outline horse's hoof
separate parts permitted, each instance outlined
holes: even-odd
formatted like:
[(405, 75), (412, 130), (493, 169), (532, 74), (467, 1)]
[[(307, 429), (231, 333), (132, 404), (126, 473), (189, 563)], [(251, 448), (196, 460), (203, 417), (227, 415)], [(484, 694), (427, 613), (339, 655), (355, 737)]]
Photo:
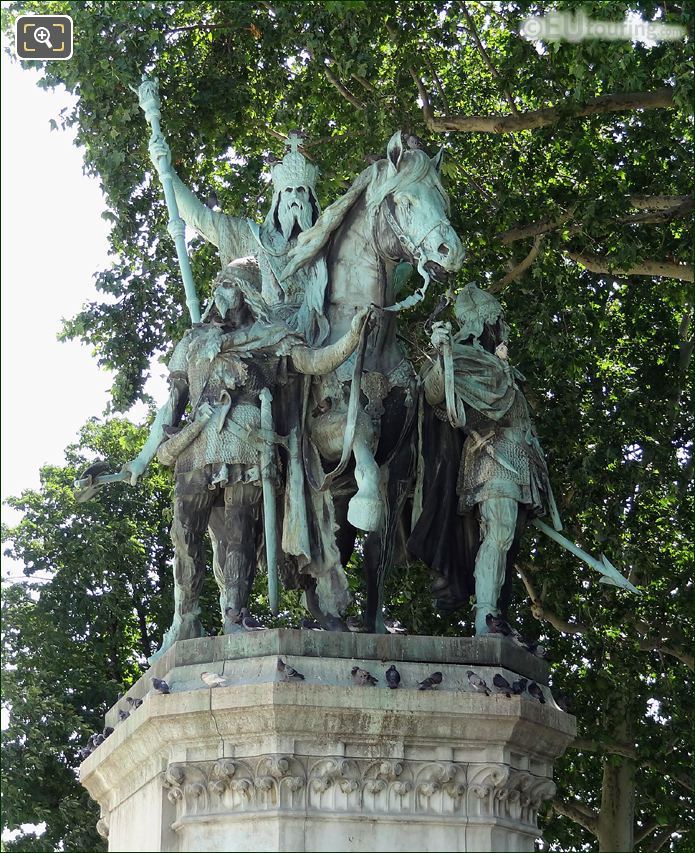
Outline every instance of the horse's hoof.
[(383, 508), (382, 501), (378, 499), (363, 497), (358, 492), (350, 501), (348, 505), (347, 520), (355, 528), (368, 532), (379, 530), (381, 526), (383, 513)]

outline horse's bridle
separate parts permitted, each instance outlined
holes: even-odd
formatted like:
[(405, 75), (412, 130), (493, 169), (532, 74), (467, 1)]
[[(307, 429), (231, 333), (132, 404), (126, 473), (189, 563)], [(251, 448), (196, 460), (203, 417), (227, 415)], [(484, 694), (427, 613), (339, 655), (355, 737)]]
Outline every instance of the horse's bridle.
[[(425, 266), (431, 260), (422, 252), (422, 244), (433, 231), (443, 225), (449, 224), (442, 218), (429, 228), (416, 244), (404, 231), (393, 214), (390, 206), (394, 203), (392, 194), (388, 194), (380, 206), (375, 207), (372, 229), (372, 235), (375, 246), (380, 246), (380, 241), (376, 232), (380, 212), (384, 218), (399, 243), (417, 263), (417, 270), (424, 280), (424, 284), (412, 294), (394, 305), (382, 308), (385, 311), (396, 312), (416, 305), (424, 298), (431, 279), (430, 275)], [(386, 254), (387, 258), (392, 261), (403, 260), (399, 257), (393, 258)]]

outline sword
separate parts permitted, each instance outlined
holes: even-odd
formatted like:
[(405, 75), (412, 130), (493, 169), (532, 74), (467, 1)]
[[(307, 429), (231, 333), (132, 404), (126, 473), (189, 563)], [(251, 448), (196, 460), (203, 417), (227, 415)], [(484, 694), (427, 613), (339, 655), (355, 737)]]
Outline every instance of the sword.
[[(279, 610), (278, 597), (278, 586), (276, 512), (275, 493), (274, 484), (271, 474), (273, 463), (273, 444), (269, 441), (265, 441), (260, 451), (261, 462), (260, 466), (263, 498), (265, 545), (268, 579), (268, 592), (270, 608), (273, 615), (277, 615)], [(271, 404), (273, 398), (269, 388), (263, 388), (259, 393), (261, 405), (261, 428), (265, 434), (274, 434)]]
[(602, 575), (598, 582), (615, 586), (639, 595), (643, 594), (612, 565), (605, 555), (601, 554), (600, 561), (584, 551), (558, 532), (538, 519), (533, 519), (531, 523), (543, 533)]
[(117, 473), (107, 474), (102, 474), (95, 476), (89, 474), (89, 468), (83, 477), (74, 481), (74, 497), (77, 502), (85, 502), (93, 497), (103, 485), (110, 483), (128, 481), (131, 473), (122, 471)]

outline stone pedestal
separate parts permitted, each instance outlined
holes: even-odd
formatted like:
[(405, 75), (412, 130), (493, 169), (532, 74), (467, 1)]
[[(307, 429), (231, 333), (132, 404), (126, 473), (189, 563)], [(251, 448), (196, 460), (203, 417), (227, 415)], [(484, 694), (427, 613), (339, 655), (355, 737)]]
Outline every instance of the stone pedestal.
[[(553, 763), (575, 736), (575, 720), (557, 707), (547, 686), (547, 664), (498, 636), (477, 639), (340, 634), (287, 630), (268, 631), (178, 642), (128, 693), (145, 702), (120, 724), (114, 707), (106, 718), (116, 731), (81, 765), (81, 781), (103, 810), (99, 826), (112, 851), (533, 851), (538, 806), (554, 794)], [(526, 693), (508, 698), (492, 688), (493, 675), (499, 671), (511, 682), (521, 676), (544, 686), (545, 705)], [(350, 670), (356, 664), (380, 679), (376, 687), (354, 687)], [(305, 681), (284, 683), (277, 672), (278, 656), (305, 675)], [(417, 683), (437, 669), (444, 675), (438, 691), (418, 691)], [(477, 672), (494, 691), (488, 696), (471, 691), (466, 672)], [(199, 677), (205, 670), (224, 674), (229, 685), (210, 690)], [(388, 690), (383, 673), (394, 662), (402, 677), (400, 689)], [(165, 678), (173, 690), (169, 696), (151, 692), (149, 676)]]

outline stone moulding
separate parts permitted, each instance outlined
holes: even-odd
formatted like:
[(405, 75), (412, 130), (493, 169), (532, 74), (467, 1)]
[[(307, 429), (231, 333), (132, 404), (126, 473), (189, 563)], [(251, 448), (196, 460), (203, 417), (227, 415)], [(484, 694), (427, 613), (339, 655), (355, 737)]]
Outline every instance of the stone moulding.
[(163, 774), (161, 782), (170, 802), (177, 807), (177, 822), (190, 818), (237, 812), (282, 812), (328, 811), (333, 814), (367, 811), (371, 814), (402, 814), (437, 815), (458, 813), (520, 822), (535, 830), (537, 812), (541, 804), (555, 794), (554, 781), (527, 772), (512, 770), (508, 765), (418, 761), (414, 760), (381, 761), (346, 759), (338, 756), (322, 758), (277, 754), (235, 760), (225, 759), (171, 764)]

